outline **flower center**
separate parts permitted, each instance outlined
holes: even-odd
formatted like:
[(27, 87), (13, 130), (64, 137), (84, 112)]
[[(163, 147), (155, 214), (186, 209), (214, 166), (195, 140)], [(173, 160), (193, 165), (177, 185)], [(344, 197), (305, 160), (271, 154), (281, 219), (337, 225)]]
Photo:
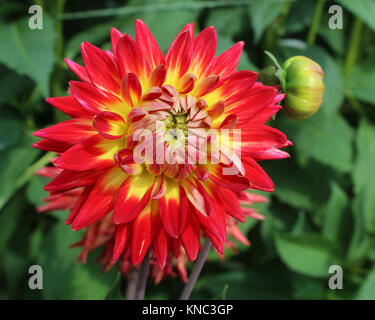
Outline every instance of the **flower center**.
[(185, 136), (187, 136), (188, 131), (187, 126), (188, 122), (187, 118), (188, 114), (179, 112), (175, 114), (170, 114), (168, 118), (165, 121), (165, 128), (167, 131), (175, 129), (180, 130), (182, 130)]

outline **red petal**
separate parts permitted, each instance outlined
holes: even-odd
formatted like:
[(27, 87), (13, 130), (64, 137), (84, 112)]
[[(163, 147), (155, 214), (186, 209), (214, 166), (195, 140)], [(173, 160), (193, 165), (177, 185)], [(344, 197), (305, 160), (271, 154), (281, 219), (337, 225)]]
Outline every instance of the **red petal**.
[(161, 88), (156, 86), (155, 86), (151, 88), (143, 95), (142, 99), (145, 101), (147, 100), (150, 101), (154, 100), (158, 98), (162, 95), (163, 92)]
[(32, 146), (35, 148), (46, 151), (51, 151), (59, 153), (62, 153), (66, 151), (72, 146), (61, 142), (47, 139), (43, 139), (33, 144)]
[(95, 182), (100, 172), (94, 171), (82, 171), (80, 172), (67, 170), (63, 170), (61, 173), (44, 187), (44, 190), (49, 191), (66, 191), (74, 188), (91, 185)]
[(253, 124), (252, 126), (246, 126), (241, 129), (241, 152), (242, 156), (250, 156), (257, 153), (273, 148), (282, 148), (288, 146), (288, 141), (285, 135), (280, 131), (274, 128), (264, 125), (257, 125)]
[(93, 185), (85, 188), (76, 202), (75, 206), (74, 207), (67, 218), (65, 222), (66, 225), (68, 225), (72, 223), (82, 207), (86, 201), (91, 192), (93, 188)]
[(196, 209), (201, 213), (206, 216), (208, 216), (212, 208), (211, 209), (211, 204), (209, 200), (206, 196), (203, 189), (200, 188), (200, 184), (197, 180), (196, 182), (197, 186), (192, 182), (189, 180), (185, 180), (180, 184), (183, 186), (186, 196)]
[(119, 115), (115, 113), (107, 111), (102, 111), (94, 117), (94, 127), (104, 138), (109, 139), (117, 139), (123, 136), (126, 132), (126, 125), (124, 119)]
[(162, 86), (166, 78), (166, 70), (164, 64), (159, 64), (161, 65), (156, 66), (151, 75), (150, 78), (149, 83), (150, 81), (150, 87), (158, 86), (158, 87)]
[(208, 108), (210, 109), (206, 110), (208, 111), (208, 115), (212, 118), (216, 118), (221, 116), (224, 113), (225, 105), (223, 100), (220, 100), (214, 104)]
[(242, 51), (244, 44), (245, 43), (241, 41), (236, 44), (232, 47), (214, 59), (211, 66), (210, 71), (206, 74), (213, 74), (221, 76), (227, 75), (232, 73), (236, 70)]
[(198, 79), (201, 75), (210, 65), (215, 56), (216, 50), (217, 40), (216, 31), (214, 27), (208, 27), (202, 31), (197, 37), (194, 41), (193, 46), (193, 55), (192, 62), (190, 67), (190, 71), (195, 74)]
[(46, 98), (46, 101), (53, 106), (68, 115), (74, 118), (77, 117), (84, 117), (90, 115), (90, 113), (84, 109), (80, 103), (72, 96), (68, 96), (64, 97), (60, 97)]
[(164, 58), (162, 53), (155, 39), (150, 31), (146, 25), (141, 19), (137, 19), (135, 23), (136, 33), (136, 40), (139, 45), (139, 47), (144, 56), (147, 68), (147, 75), (149, 75), (154, 69), (157, 66), (164, 63)]
[(286, 152), (275, 148), (272, 148), (267, 150), (259, 152), (254, 154), (253, 158), (257, 161), (265, 160), (282, 159), (289, 158), (290, 156), (290, 154)]
[(116, 56), (118, 63), (120, 74), (122, 79), (126, 73), (134, 73), (139, 78), (143, 78), (144, 71), (144, 57), (141, 50), (140, 51), (139, 46), (127, 33), (119, 40), (116, 52)]
[(236, 125), (238, 121), (238, 116), (235, 114), (230, 114), (224, 119), (220, 126), (221, 129), (226, 129), (233, 130)]
[(191, 212), (188, 213), (186, 223), (179, 237), (180, 240), (183, 246), (190, 261), (194, 261), (197, 257), (199, 251), (200, 243), (200, 226), (199, 222)]
[(163, 228), (160, 228), (159, 232), (155, 239), (153, 243), (153, 248), (155, 253), (156, 259), (160, 268), (164, 268), (166, 264), (168, 256), (169, 251), (168, 250), (168, 240), (167, 235)]
[(96, 132), (92, 124), (92, 120), (85, 118), (74, 118), (76, 119), (67, 120), (47, 128), (39, 130), (33, 133), (34, 136), (62, 142), (66, 144), (74, 145), (96, 134)]
[(270, 192), (272, 192), (274, 188), (274, 184), (270, 178), (266, 173), (259, 165), (257, 162), (250, 158), (243, 158), (243, 163), (245, 170), (245, 175), (249, 180), (251, 184), (251, 188), (265, 191)]
[(147, 172), (141, 175), (133, 176), (128, 177), (122, 185), (119, 191), (114, 210), (113, 221), (116, 224), (126, 223), (136, 218), (149, 202), (154, 186), (155, 178)]
[[(230, 98), (231, 102), (226, 103), (227, 107), (226, 109), (226, 113), (236, 113), (239, 118), (239, 125), (246, 125), (249, 121), (254, 122), (264, 123), (266, 119), (268, 120), (271, 115), (275, 113), (274, 109), (271, 110), (271, 114), (269, 107), (273, 106), (273, 100), (277, 94), (277, 90), (271, 87), (264, 86), (260, 86), (254, 87), (247, 91), (243, 95), (240, 99), (235, 98), (235, 99)], [(266, 116), (261, 114), (266, 111)]]
[(159, 209), (162, 222), (165, 229), (168, 234), (172, 237), (177, 238), (181, 231), (185, 223), (186, 217), (186, 210), (182, 210), (181, 206), (180, 195), (180, 188), (178, 184), (169, 180), (166, 184), (167, 184), (166, 191), (163, 197), (159, 199)]
[[(190, 34), (187, 29), (186, 31), (177, 36), (177, 37), (171, 45), (166, 55), (167, 82), (171, 81), (170, 78), (177, 80), (183, 75), (185, 74), (189, 67), (191, 61), (192, 53), (192, 39)], [(177, 79), (174, 78), (177, 77)]]
[(137, 105), (142, 95), (142, 88), (140, 83), (137, 77), (134, 73), (127, 73), (124, 77), (122, 81), (121, 88), (121, 94), (124, 99), (128, 104), (129, 106), (133, 106)]
[(97, 88), (91, 84), (74, 81), (70, 81), (70, 91), (72, 95), (82, 106), (85, 109), (92, 114), (96, 114), (102, 111), (110, 111), (110, 106), (117, 104), (123, 105), (122, 101), (115, 96), (107, 92), (101, 90)]
[(113, 253), (112, 259), (114, 260), (118, 260), (124, 249), (129, 237), (129, 231), (128, 224), (123, 224), (115, 226), (115, 239)]
[(203, 96), (214, 90), (217, 85), (219, 81), (219, 76), (215, 75), (211, 75), (209, 76), (198, 83), (193, 92), (194, 96), (199, 97)]
[(223, 168), (217, 165), (213, 166), (210, 166), (209, 169), (210, 174), (209, 177), (213, 182), (223, 187), (236, 192), (242, 191), (247, 189), (250, 187), (250, 183), (249, 183), (247, 178), (235, 175), (223, 175), (222, 168), (223, 170)]
[(58, 167), (70, 170), (83, 171), (93, 169), (98, 170), (105, 169), (113, 165), (114, 163), (113, 157), (118, 150), (118, 144), (117, 140), (107, 140), (98, 135), (96, 135), (72, 147), (61, 155), (60, 157), (53, 162)]
[(196, 79), (195, 75), (191, 73), (186, 73), (179, 81), (178, 85), (178, 89), (177, 91), (183, 94), (186, 93), (190, 92), (194, 87), (194, 82), (195, 84)]
[(86, 69), (82, 66), (69, 59), (65, 58), (64, 60), (65, 62), (68, 66), (82, 81), (87, 82), (91, 82), (91, 81), (87, 73)]
[(117, 69), (112, 59), (102, 50), (93, 45), (89, 44), (88, 42), (84, 42), (81, 46), (81, 50), (84, 63), (86, 67), (87, 72), (90, 77), (92, 83), (96, 86), (104, 90), (112, 92), (116, 94), (119, 92), (120, 86), (121, 81), (118, 74)]
[(131, 258), (132, 264), (136, 265), (140, 263), (143, 259), (152, 241), (156, 235), (160, 228), (160, 220), (159, 215), (157, 211), (157, 203), (155, 202), (147, 206), (141, 214), (134, 221), (133, 226), (132, 249), (132, 256)]
[(126, 175), (118, 168), (114, 168), (100, 176), (90, 194), (77, 215), (74, 219), (72, 226), (72, 230), (79, 230), (96, 221), (112, 210), (116, 197), (117, 191)]
[(127, 120), (131, 122), (136, 122), (142, 119), (147, 115), (147, 111), (144, 110), (144, 109), (136, 107), (137, 108), (133, 108), (128, 115)]
[(116, 51), (119, 40), (123, 37), (123, 35), (119, 30), (115, 28), (111, 28), (110, 31), (111, 37), (111, 41), (112, 51), (115, 56), (116, 56)]

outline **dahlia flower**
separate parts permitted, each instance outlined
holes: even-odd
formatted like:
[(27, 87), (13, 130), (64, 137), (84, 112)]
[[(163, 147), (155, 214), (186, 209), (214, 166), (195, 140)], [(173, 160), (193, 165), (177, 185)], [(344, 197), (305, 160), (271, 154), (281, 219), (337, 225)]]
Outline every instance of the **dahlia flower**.
[(112, 51), (104, 51), (85, 41), (81, 47), (84, 67), (66, 58), (66, 63), (81, 81), (70, 81), (68, 97), (47, 98), (47, 102), (73, 118), (34, 133), (43, 139), (35, 144), (36, 148), (57, 152), (60, 156), (52, 162), (62, 172), (44, 188), (53, 195), (68, 195), (80, 188), (80, 193), (66, 221), (76, 231), (108, 220), (113, 229), (111, 260), (116, 261), (120, 258), (137, 266), (149, 251), (160, 268), (165, 267), (171, 256), (178, 257), (183, 249), (190, 261), (195, 260), (200, 249), (200, 237), (209, 237), (218, 253), (222, 254), (227, 240), (227, 219), (244, 222), (247, 215), (254, 216), (254, 212), (241, 207), (241, 202), (251, 202), (251, 196), (244, 191), (250, 188), (272, 192), (274, 185), (257, 161), (284, 158), (289, 155), (280, 149), (291, 144), (283, 133), (265, 124), (281, 107), (277, 104), (284, 98), (275, 88), (257, 83), (257, 72), (236, 70), (243, 46), (243, 41), (216, 57), (216, 33), (214, 27), (207, 27), (195, 38), (193, 24), (185, 25), (164, 56), (157, 43), (143, 21), (136, 20), (136, 39), (111, 28)]

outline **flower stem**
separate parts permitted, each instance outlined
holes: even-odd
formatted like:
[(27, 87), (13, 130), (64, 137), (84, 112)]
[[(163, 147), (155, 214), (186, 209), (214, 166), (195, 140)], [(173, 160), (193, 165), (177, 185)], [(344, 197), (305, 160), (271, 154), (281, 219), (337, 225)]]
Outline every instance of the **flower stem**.
[(139, 276), (140, 269), (139, 268), (135, 268), (133, 267), (130, 272), (129, 276), (128, 283), (126, 290), (125, 297), (126, 300), (134, 300), (136, 291), (137, 284)]
[(363, 26), (363, 24), (361, 20), (357, 18), (355, 18), (351, 32), (350, 36), (350, 40), (348, 49), (345, 64), (345, 71), (346, 75), (350, 74), (358, 58), (359, 52), (359, 48), (361, 37)]
[(196, 262), (190, 275), (189, 279), (184, 288), (179, 299), (182, 300), (188, 300), (196, 283), (206, 261), (209, 252), (212, 246), (211, 240), (207, 239), (199, 256)]
[(136, 290), (134, 298), (136, 300), (144, 300), (145, 293), (150, 267), (150, 255), (148, 250), (140, 266), (139, 271), (138, 282), (137, 280)]
[(148, 12), (173, 11), (178, 10), (198, 10), (210, 8), (235, 7), (244, 6), (249, 6), (252, 2), (248, 0), (239, 0), (235, 1), (231, 0), (219, 0), (217, 1), (209, 1), (189, 2), (185, 2), (153, 4), (141, 6), (131, 6), (116, 8), (112, 8), (75, 12), (65, 13), (59, 16), (60, 19), (65, 20), (82, 19), (103, 17), (123, 15), (136, 14)]
[(316, 35), (319, 27), (325, 0), (319, 0), (315, 8), (312, 24), (311, 24), (309, 32), (307, 39), (307, 44), (309, 45), (313, 45), (315, 41)]

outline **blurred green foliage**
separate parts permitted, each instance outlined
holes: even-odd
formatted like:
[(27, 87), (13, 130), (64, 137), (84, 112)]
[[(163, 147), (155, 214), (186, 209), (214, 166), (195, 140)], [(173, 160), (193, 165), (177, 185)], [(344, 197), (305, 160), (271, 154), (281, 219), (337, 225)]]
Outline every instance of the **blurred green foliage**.
[[(196, 288), (192, 298), (268, 299), (375, 299), (375, 19), (375, 0), (344, 0), (330, 1), (298, 0), (200, 1), (186, 0), (112, 0), (52, 1), (32, 0), (23, 2), (1, 1), (0, 14), (0, 226), (0, 299), (120, 299), (124, 288), (117, 270), (101, 273), (93, 252), (86, 266), (74, 262), (79, 250), (68, 248), (83, 235), (64, 225), (65, 212), (54, 212), (38, 215), (34, 209), (46, 194), (42, 189), (47, 180), (33, 175), (34, 170), (46, 163), (49, 157), (32, 148), (32, 131), (65, 119), (63, 115), (45, 103), (44, 97), (66, 95), (68, 80), (75, 77), (63, 63), (64, 56), (82, 62), (79, 54), (81, 41), (88, 41), (103, 48), (109, 48), (109, 27), (117, 27), (123, 32), (134, 34), (134, 19), (143, 18), (165, 52), (174, 37), (187, 22), (195, 21), (197, 31), (211, 24), (218, 30), (218, 53), (228, 48), (236, 41), (243, 40), (247, 43), (239, 68), (257, 70), (271, 64), (263, 50), (272, 51), (281, 62), (296, 54), (308, 56), (320, 63), (325, 72), (326, 89), (323, 106), (319, 112), (308, 120), (295, 122), (278, 113), (272, 125), (284, 131), (293, 142), (290, 159), (263, 163), (277, 186), (268, 204), (256, 206), (266, 217), (264, 222), (250, 221), (240, 227), (248, 234), (252, 244), (250, 248), (239, 244), (238, 255), (228, 251), (225, 262), (221, 262), (213, 251)], [(148, 285), (147, 299), (176, 298), (182, 287), (180, 280), (169, 278), (158, 286)], [(42, 265), (44, 272), (44, 290), (28, 289), (28, 267), (33, 264)], [(344, 269), (344, 290), (328, 289), (328, 267), (339, 263)], [(44, 9), (43, 30), (30, 30), (27, 25), (29, 7), (39, 3)], [(336, 3), (343, 7), (343, 30), (330, 30), (328, 8)], [(82, 12), (78, 17), (68, 14)]]

